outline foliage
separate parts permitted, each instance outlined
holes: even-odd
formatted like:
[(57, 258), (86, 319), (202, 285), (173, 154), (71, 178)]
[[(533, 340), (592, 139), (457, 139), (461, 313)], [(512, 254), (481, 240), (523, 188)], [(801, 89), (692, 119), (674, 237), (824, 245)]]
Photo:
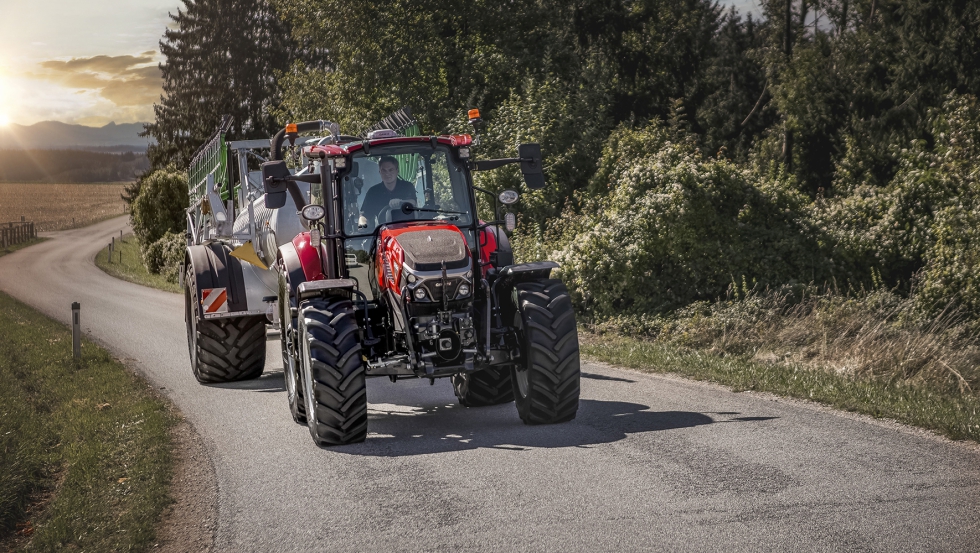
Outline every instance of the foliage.
[(814, 224), (826, 230), (824, 247), (837, 263), (838, 274), (867, 282), (871, 270), (878, 271), (887, 286), (900, 285), (907, 289), (916, 273), (926, 267), (917, 280), (924, 299), (942, 308), (952, 299), (977, 307), (979, 298), (967, 276), (976, 267), (969, 252), (972, 242), (974, 215), (980, 207), (980, 188), (978, 184), (976, 161), (980, 152), (980, 108), (975, 97), (951, 94), (940, 109), (931, 111), (930, 119), (930, 141), (918, 140), (897, 151), (898, 171), (887, 187), (879, 187), (869, 184), (853, 186), (850, 194), (816, 203), (813, 210)]
[[(272, 38), (250, 53), (261, 67), (214, 57), (237, 38), (209, 32), (234, 18), (209, 0), (190, 1), (167, 39), (165, 77), (175, 100), (158, 107), (157, 129), (164, 138), (154, 160), (186, 154), (210, 132), (227, 99), (243, 99), (231, 82), (256, 81), (242, 132), (271, 133), (273, 120), (331, 119), (352, 135), (404, 104), (414, 107), (425, 133), (466, 132), (465, 108), (480, 107), (487, 123), (477, 157), (511, 157), (520, 143), (539, 141), (545, 156), (547, 189), (522, 193), (514, 244), (519, 260), (558, 257), (580, 308), (595, 317), (663, 312), (722, 296), (733, 281), (752, 287), (836, 282), (843, 287), (892, 287), (929, 313), (955, 303), (965, 313), (980, 315), (980, 283), (974, 282), (977, 208), (972, 131), (980, 122), (973, 100), (980, 92), (980, 4), (963, 0), (940, 3), (917, 0), (761, 0), (761, 18), (743, 17), (708, 0), (583, 1), (517, 0), (508, 3), (386, 0), (359, 5), (335, 0), (273, 0), (275, 13), (256, 0), (237, 11), (262, 14), (238, 25)], [(523, 189), (516, 166), (476, 175), (476, 184), (495, 193), (504, 188)], [(162, 224), (146, 245), (158, 241), (166, 230)], [(248, 65), (249, 76), (233, 72)], [(206, 108), (204, 119), (190, 113)]]
[(116, 278), (137, 284), (173, 293), (181, 293), (181, 287), (178, 278), (175, 282), (167, 279), (172, 275), (152, 273), (148, 271), (144, 260), (144, 256), (134, 235), (127, 235), (120, 240), (116, 240), (113, 249), (113, 258), (110, 263), (108, 247), (102, 248), (95, 256), (95, 265), (104, 272)]
[(179, 232), (186, 227), (186, 208), (189, 202), (185, 175), (171, 167), (154, 171), (144, 179), (139, 193), (132, 205), (131, 224), (142, 250), (161, 239), (167, 232)]
[(744, 355), (762, 362), (805, 365), (814, 369), (828, 368), (842, 374), (877, 377), (908, 382), (927, 382), (939, 387), (960, 391), (971, 391), (980, 386), (980, 339), (963, 311), (949, 306), (932, 316), (923, 316), (916, 301), (884, 289), (843, 291), (811, 285), (790, 287), (749, 289), (733, 285), (725, 298), (711, 302), (696, 302), (667, 315), (623, 315), (611, 318), (596, 326), (596, 330), (609, 331), (712, 352), (721, 355)]
[(599, 318), (622, 313), (649, 313), (679, 307), (700, 299), (710, 299), (722, 295), (733, 280), (763, 284), (792, 282), (804, 275), (809, 278), (823, 277), (811, 230), (799, 218), (805, 198), (775, 180), (755, 185), (756, 176), (725, 160), (704, 158), (689, 142), (677, 141), (664, 126), (654, 125), (640, 129), (621, 129), (613, 134), (605, 149), (592, 189), (608, 191), (585, 204), (580, 215), (566, 210), (556, 227), (559, 236), (554, 258), (563, 264), (562, 274), (580, 308)]
[(542, 144), (547, 186), (539, 191), (529, 191), (524, 187), (519, 166), (510, 166), (476, 175), (476, 184), (496, 193), (506, 189), (522, 190), (520, 209), (522, 228), (541, 228), (546, 220), (559, 214), (564, 203), (577, 190), (585, 187), (589, 177), (595, 170), (599, 152), (609, 131), (609, 118), (595, 107), (603, 103), (602, 91), (591, 88), (570, 88), (556, 79), (541, 82), (531, 81), (525, 83), (523, 94), (514, 93), (502, 103), (486, 126), (478, 152), (482, 158), (515, 157), (521, 143), (536, 142)]
[(163, 76), (163, 97), (154, 107), (155, 121), (145, 126), (144, 136), (151, 136), (157, 142), (149, 147), (148, 153), (153, 169), (159, 169), (171, 164), (182, 168), (188, 165), (194, 152), (217, 128), (224, 114), (235, 118), (228, 137), (233, 139), (268, 138), (278, 126), (272, 114), (280, 93), (276, 75), (291, 66), (294, 60), (315, 56), (290, 40), (290, 26), (282, 21), (267, 0), (184, 0), (184, 9), (179, 9), (160, 44), (160, 50), (167, 60), (160, 66)]
[(169, 283), (177, 283), (179, 278), (181, 265), (184, 259), (186, 247), (186, 239), (183, 233), (178, 233), (167, 231), (160, 239), (148, 245), (143, 251), (143, 260), (147, 270), (151, 273), (163, 275)]

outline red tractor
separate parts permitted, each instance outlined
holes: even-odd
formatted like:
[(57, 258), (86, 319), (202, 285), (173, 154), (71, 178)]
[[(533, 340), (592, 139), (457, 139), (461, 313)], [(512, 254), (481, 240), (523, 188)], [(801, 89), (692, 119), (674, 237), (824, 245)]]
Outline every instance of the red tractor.
[[(550, 277), (557, 264), (549, 261), (516, 264), (503, 227), (513, 230), (514, 215), (505, 211), (520, 199), (516, 192), (508, 190), (496, 195), (472, 185), (472, 173), (518, 163), (530, 190), (545, 186), (539, 145), (521, 144), (517, 158), (476, 161), (470, 151), (479, 139), (480, 114), (474, 109), (469, 115), (477, 136), (457, 135), (403, 137), (389, 128), (371, 131), (365, 139), (331, 133), (324, 139), (289, 148), (303, 169), (291, 172), (283, 158), (284, 141), (294, 144), (300, 134), (330, 128), (324, 121), (290, 124), (273, 138), (270, 161), (261, 164), (266, 206), (275, 210), (293, 202), (310, 229), (279, 248), (276, 263), (279, 285), (275, 308), (281, 335), (288, 403), (295, 422), (306, 423), (316, 444), (324, 446), (361, 442), (367, 435), (366, 377), (387, 376), (392, 382), (406, 378), (451, 378), (459, 403), (471, 408), (515, 401), (520, 418), (527, 424), (549, 424), (573, 420), (578, 408), (580, 389), (579, 347), (574, 313), (565, 284)], [(483, 222), (477, 217), (477, 192), (489, 196), (497, 220)], [(310, 184), (309, 203), (298, 183)]]

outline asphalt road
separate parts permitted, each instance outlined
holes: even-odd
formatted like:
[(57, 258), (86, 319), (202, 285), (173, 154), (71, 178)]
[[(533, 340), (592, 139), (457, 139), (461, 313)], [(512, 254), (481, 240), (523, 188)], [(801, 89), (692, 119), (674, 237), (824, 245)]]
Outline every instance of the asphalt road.
[(95, 253), (127, 223), (119, 218), (87, 228), (53, 234), (54, 239), (0, 259), (0, 289), (67, 323), (72, 300), (81, 302), (83, 330), (129, 360), (174, 401), (206, 441), (219, 482), (215, 549), (223, 551), (952, 551), (980, 551), (980, 452), (896, 425), (833, 412), (820, 407), (671, 378), (584, 364), (581, 408), (574, 422), (556, 426), (525, 427), (512, 404), (476, 410), (459, 407), (448, 382), (369, 380), (370, 432), (366, 443), (329, 449), (315, 448), (305, 427), (294, 424), (288, 414), (276, 341), (269, 341), (266, 374), (258, 380), (234, 385), (200, 386), (192, 376), (187, 356), (181, 297), (113, 279), (91, 264)]

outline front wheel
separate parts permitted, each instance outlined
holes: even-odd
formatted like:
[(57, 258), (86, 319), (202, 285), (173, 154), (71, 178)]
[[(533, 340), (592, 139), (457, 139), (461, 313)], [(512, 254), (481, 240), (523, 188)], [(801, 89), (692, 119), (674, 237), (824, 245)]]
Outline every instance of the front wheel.
[(575, 318), (568, 291), (561, 281), (552, 278), (535, 282), (520, 283), (514, 286), (513, 299), (516, 308), (514, 321), (521, 357), (512, 369), (513, 393), (519, 416), (525, 424), (547, 424), (564, 422), (574, 419), (578, 408), (580, 392), (580, 370), (579, 347)]
[(311, 299), (300, 303), (298, 322), (301, 376), (307, 423), (313, 440), (321, 447), (361, 442), (367, 438), (367, 402), (365, 372), (361, 355), (358, 327), (350, 300), (324, 299)]

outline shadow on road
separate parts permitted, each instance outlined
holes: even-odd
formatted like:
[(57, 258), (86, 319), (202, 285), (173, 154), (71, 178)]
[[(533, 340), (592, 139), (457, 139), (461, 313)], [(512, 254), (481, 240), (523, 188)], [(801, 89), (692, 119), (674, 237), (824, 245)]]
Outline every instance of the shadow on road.
[(282, 370), (266, 372), (263, 375), (255, 379), (235, 382), (215, 384), (209, 384), (208, 387), (228, 389), (233, 389), (257, 392), (285, 392)]
[(676, 411), (650, 411), (648, 406), (631, 402), (582, 399), (576, 420), (563, 424), (542, 426), (526, 426), (519, 420), (514, 403), (482, 408), (464, 408), (453, 402), (434, 403), (415, 405), (371, 403), (369, 410), (369, 435), (365, 443), (332, 448), (328, 451), (354, 455), (395, 457), (489, 448), (519, 452), (536, 448), (588, 447), (623, 440), (627, 436), (731, 421), (716, 421), (703, 413)]
[[(704, 413), (680, 411), (651, 411), (649, 406), (632, 402), (582, 399), (576, 419), (567, 423), (539, 426), (525, 426), (519, 418), (513, 403), (481, 408), (466, 408), (459, 405), (447, 380), (440, 381), (438, 387), (412, 380), (391, 384), (384, 379), (370, 379), (368, 383), (369, 413), (369, 435), (364, 443), (328, 448), (332, 452), (355, 455), (396, 457), (470, 450), (486, 448), (518, 452), (536, 448), (588, 447), (623, 440), (629, 436), (720, 423), (762, 422), (776, 417), (752, 416), (731, 417), (742, 413), (729, 411)], [(265, 373), (255, 380), (209, 385), (209, 387), (278, 394), (284, 391), (282, 370)], [(582, 377), (631, 383), (629, 379), (584, 373)], [(285, 409), (285, 395), (281, 400)]]

